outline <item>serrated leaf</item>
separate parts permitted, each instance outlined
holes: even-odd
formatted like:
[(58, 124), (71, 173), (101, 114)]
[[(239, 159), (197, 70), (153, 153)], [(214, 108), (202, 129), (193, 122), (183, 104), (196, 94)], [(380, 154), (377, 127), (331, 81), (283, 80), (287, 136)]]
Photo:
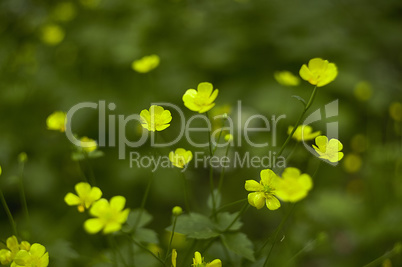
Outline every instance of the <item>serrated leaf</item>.
[(295, 98), (300, 101), (303, 105), (305, 108), (306, 106), (306, 102), (302, 97), (295, 95), (290, 96), (294, 98)]
[[(209, 218), (201, 214), (196, 213), (192, 213), (187, 215), (182, 215), (178, 217), (176, 224), (175, 232), (183, 234), (190, 238), (201, 239), (207, 239), (219, 236), (219, 232), (215, 229), (215, 225), (211, 221)], [(167, 228), (168, 231), (172, 231), (172, 225)]]
[[(132, 230), (134, 228), (138, 218), (140, 214), (140, 209), (136, 209), (131, 211), (127, 219), (127, 223), (123, 229), (124, 232), (128, 232)], [(137, 226), (137, 229), (142, 227), (146, 225), (151, 222), (153, 217), (145, 210), (143, 210), (142, 214)]]
[(135, 240), (142, 242), (154, 244), (158, 244), (159, 242), (157, 235), (157, 233), (153, 230), (144, 228), (140, 228), (136, 230), (134, 236), (132, 237), (136, 239)]
[[(217, 218), (217, 222), (216, 226), (218, 230), (223, 231), (227, 230), (226, 229), (233, 221), (237, 216), (238, 214), (238, 212), (231, 214), (228, 212), (224, 212), (222, 213), (218, 213)], [(243, 224), (238, 219), (228, 230), (232, 231), (239, 230)]]
[(252, 243), (244, 233), (238, 232), (236, 233), (226, 233), (221, 236), (222, 241), (225, 246), (231, 251), (251, 261), (255, 261), (254, 253), (253, 249), (253, 245)]

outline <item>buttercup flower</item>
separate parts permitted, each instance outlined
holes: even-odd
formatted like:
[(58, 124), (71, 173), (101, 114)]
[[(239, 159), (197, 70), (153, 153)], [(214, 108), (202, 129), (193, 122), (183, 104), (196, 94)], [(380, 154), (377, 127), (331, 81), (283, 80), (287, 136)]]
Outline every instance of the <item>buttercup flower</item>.
[(46, 253), (46, 249), (43, 245), (36, 243), (35, 243), (30, 247), (29, 251), (25, 250), (20, 250), (15, 257), (14, 262), (11, 266), (12, 267), (47, 267), (49, 263), (49, 255), (47, 251)]
[(67, 194), (64, 199), (68, 206), (77, 206), (79, 212), (84, 212), (86, 208), (87, 209), (95, 202), (100, 199), (102, 195), (102, 191), (97, 187), (91, 187), (89, 183), (82, 182), (75, 185), (75, 190), (77, 193), (77, 195), (70, 193)]
[(191, 161), (193, 156), (191, 151), (188, 151), (182, 148), (179, 148), (174, 151), (176, 152), (171, 151), (169, 154), (169, 159), (175, 167), (182, 168)]
[(84, 152), (89, 153), (97, 149), (97, 145), (96, 141), (87, 137), (82, 137), (80, 140), (80, 145), (83, 151), (86, 151)]
[(6, 241), (7, 249), (1, 249), (0, 252), (0, 263), (3, 265), (7, 265), (11, 263), (14, 259), (17, 254), (20, 250), (30, 250), (30, 245), (27, 241), (23, 241), (19, 244), (16, 236), (10, 236)]
[(98, 233), (102, 228), (104, 234), (112, 233), (121, 230), (122, 224), (126, 222), (129, 213), (129, 209), (124, 209), (125, 204), (127, 200), (122, 196), (116, 196), (111, 198), (110, 202), (105, 199), (101, 199), (93, 204), (90, 210), (90, 214), (98, 218), (94, 218), (86, 220), (84, 224), (84, 228), (88, 233), (93, 234)]
[(205, 113), (211, 109), (215, 106), (214, 102), (218, 94), (219, 90), (217, 89), (213, 90), (213, 85), (207, 82), (203, 82), (198, 85), (197, 90), (193, 89), (188, 89), (185, 93), (182, 98), (186, 107), (193, 111), (201, 113)]
[(301, 174), (300, 170), (292, 167), (287, 167), (282, 174), (282, 179), (280, 179), (277, 185), (276, 196), (283, 201), (288, 202), (296, 202), (301, 200), (306, 197), (308, 193), (311, 189), (313, 185), (311, 177), (307, 174)]
[(49, 116), (46, 121), (47, 127), (50, 130), (56, 130), (61, 132), (65, 132), (66, 122), (67, 118), (65, 117), (67, 116), (65, 112), (60, 111), (56, 111), (50, 115)]
[(248, 200), (249, 204), (257, 208), (257, 209), (261, 209), (265, 204), (269, 210), (274, 210), (278, 209), (281, 205), (278, 199), (275, 197), (276, 193), (276, 188), (279, 181), (279, 177), (270, 169), (265, 169), (260, 172), (261, 179), (259, 184), (256, 180), (247, 180), (245, 184), (245, 189), (248, 191), (256, 191), (248, 194)]
[(152, 105), (149, 110), (149, 111), (145, 109), (141, 111), (140, 115), (141, 119), (141, 125), (146, 129), (149, 131), (161, 131), (165, 129), (170, 126), (169, 122), (173, 119), (169, 110), (165, 110), (162, 106)]
[(296, 86), (300, 84), (300, 79), (289, 71), (278, 71), (274, 73), (274, 77), (277, 82), (282, 85), (287, 86)]
[(182, 208), (180, 206), (176, 206), (172, 209), (172, 213), (174, 216), (178, 216), (182, 214), (183, 212)]
[(309, 61), (308, 66), (304, 64), (300, 69), (299, 73), (302, 79), (307, 81), (311, 84), (320, 87), (324, 86), (333, 81), (336, 77), (338, 73), (336, 65), (320, 58), (314, 58)]
[(135, 60), (132, 64), (132, 69), (140, 73), (146, 73), (154, 69), (159, 65), (160, 61), (160, 57), (154, 54), (149, 56), (144, 56), (144, 57), (138, 60)]
[(331, 162), (336, 162), (340, 161), (343, 157), (343, 152), (338, 152), (341, 151), (343, 147), (342, 143), (338, 140), (336, 139), (332, 139), (328, 141), (328, 138), (325, 136), (320, 136), (316, 137), (315, 142), (317, 146), (313, 145), (313, 147), (318, 154), (319, 154), (319, 158), (325, 159)]
[[(307, 125), (299, 125), (293, 135), (292, 138), (296, 139), (298, 141), (306, 141), (314, 139), (316, 137), (322, 133), (320, 131), (312, 132), (312, 127)], [(288, 128), (288, 134), (292, 134), (291, 133), (294, 127), (290, 126)]]
[(195, 267), (221, 267), (222, 265), (222, 264), (220, 259), (216, 259), (209, 263), (205, 263), (204, 259), (198, 251), (194, 254), (193, 262), (192, 266)]

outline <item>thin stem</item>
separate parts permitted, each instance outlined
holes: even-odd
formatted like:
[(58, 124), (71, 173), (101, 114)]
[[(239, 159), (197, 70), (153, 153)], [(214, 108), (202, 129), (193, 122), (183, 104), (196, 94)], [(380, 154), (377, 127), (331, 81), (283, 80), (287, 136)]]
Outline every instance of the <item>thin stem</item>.
[(248, 198), (244, 198), (244, 199), (239, 200), (223, 205), (218, 209), (216, 211), (217, 213), (231, 206), (241, 203), (248, 200), (246, 199)]
[(20, 163), (20, 175), (19, 179), (20, 195), (21, 201), (25, 215), (27, 222), (29, 230), (30, 228), (30, 218), (28, 208), (25, 191), (24, 189), (23, 178), (25, 163), (26, 162), (22, 161)]
[[(283, 218), (279, 225), (277, 229), (274, 237), (273, 242), (269, 251), (266, 259), (263, 265), (263, 267), (267, 266), (268, 261), (275, 245), (277, 241), (277, 239), (285, 223), (289, 217), (292, 213), (294, 209), (295, 205), (295, 203), (294, 203), (291, 208), (287, 215), (284, 217)], [(259, 252), (263, 249), (268, 242), (269, 238), (260, 249)]]
[(188, 213), (192, 212), (191, 211), (190, 209), (189, 198), (189, 194), (188, 189), (189, 191), (188, 181), (187, 181), (185, 173), (182, 170), (181, 172), (183, 177), (184, 185), (184, 190), (185, 206)]
[(6, 201), (3, 193), (1, 189), (0, 190), (0, 199), (7, 215), (14, 234), (16, 236), (18, 236), (17, 228), (14, 220)]
[[(209, 164), (210, 166), (209, 176), (210, 184), (210, 190), (212, 201), (212, 214), (215, 214), (216, 207), (216, 203), (214, 191), (213, 171), (213, 168), (211, 164)], [(211, 131), (209, 125), (208, 128), (208, 135), (209, 143), (210, 159), (210, 161), (213, 155), (212, 146), (211, 135)], [(210, 120), (207, 112), (205, 115), (208, 120), (208, 121), (210, 125)]]
[(281, 156), (282, 153), (285, 148), (294, 134), (297, 128), (300, 124), (302, 119), (307, 111), (311, 106), (315, 98), (315, 96), (317, 92), (317, 86), (315, 86), (313, 91), (308, 102), (299, 118), (294, 126), (292, 131), (288, 136), (277, 155), (277, 157)]
[(119, 249), (118, 250), (117, 241), (115, 239), (116, 237), (112, 235), (109, 235), (108, 240), (109, 238), (109, 243), (113, 251), (115, 260), (115, 265), (118, 266), (117, 260), (117, 256), (119, 256), (122, 260), (123, 265), (127, 267), (129, 266), (125, 261), (124, 257)]
[(174, 236), (175, 230), (176, 225), (178, 216), (174, 215), (174, 218), (172, 230), (170, 239), (166, 253), (165, 262), (165, 264), (168, 259), (172, 245), (173, 240)]
[(89, 160), (88, 153), (85, 151), (83, 151), (84, 156), (87, 164), (88, 165), (89, 175), (89, 180), (92, 186), (96, 186), (96, 181), (94, 173), (92, 167), (90, 163), (90, 158)]
[(165, 266), (165, 262), (156, 255), (151, 251), (143, 245), (134, 239), (134, 238), (130, 236), (134, 244), (135, 244), (141, 248), (146, 251), (150, 254), (164, 266)]
[(141, 219), (147, 200), (150, 190), (152, 184), (154, 179), (154, 175), (153, 174), (149, 180), (148, 184), (142, 199), (140, 209), (139, 214), (134, 225), (133, 232), (134, 235), (135, 233), (135, 232)]
[[(226, 167), (222, 166), (222, 170), (221, 172), (219, 181), (218, 186), (218, 190), (219, 194), (221, 193), (224, 177), (225, 172), (225, 168)], [(225, 157), (227, 157), (230, 145), (229, 145), (230, 143), (228, 142), (225, 153)]]
[(225, 232), (227, 232), (234, 224), (242, 215), (249, 207), (249, 205), (247, 201), (243, 206), (242, 208), (238, 214), (234, 219), (224, 231)]
[(371, 262), (363, 266), (364, 267), (374, 267), (378, 266), (385, 260), (401, 253), (402, 245), (399, 243), (397, 243), (392, 250), (387, 252), (383, 255), (379, 257)]

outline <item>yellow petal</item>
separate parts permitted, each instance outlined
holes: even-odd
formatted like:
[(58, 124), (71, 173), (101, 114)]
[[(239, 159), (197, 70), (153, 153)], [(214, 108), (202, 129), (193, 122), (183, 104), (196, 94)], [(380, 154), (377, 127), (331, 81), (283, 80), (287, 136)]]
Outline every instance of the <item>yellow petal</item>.
[(109, 202), (105, 199), (103, 198), (95, 202), (92, 206), (90, 210), (90, 214), (97, 217), (102, 215), (103, 214), (105, 210), (109, 209)]
[(342, 144), (339, 140), (335, 139), (330, 139), (328, 143), (328, 147), (334, 150), (335, 151), (339, 151), (343, 149), (343, 145)]
[(107, 234), (115, 232), (120, 230), (121, 228), (121, 224), (116, 222), (110, 222), (112, 223), (107, 223), (104, 228), (103, 231), (104, 234)]
[(266, 200), (266, 204), (267, 208), (271, 210), (275, 210), (279, 208), (281, 205), (279, 201), (276, 197), (272, 196), (269, 196)]
[(104, 226), (104, 224), (102, 221), (102, 220), (95, 218), (91, 219), (89, 219), (85, 221), (84, 225), (84, 229), (89, 233), (91, 234), (95, 234), (99, 232)]
[(75, 189), (78, 195), (81, 199), (85, 198), (85, 197), (90, 195), (91, 190), (91, 186), (87, 183), (82, 182), (77, 184), (76, 183)]
[(299, 72), (299, 74), (303, 80), (310, 81), (313, 77), (313, 75), (307, 66), (304, 64), (301, 68)]
[(201, 84), (200, 82), (197, 88), (199, 94), (203, 97), (209, 97), (211, 94), (213, 90), (213, 85), (211, 83), (207, 82), (202, 82)]
[(318, 136), (317, 138), (316, 136), (315, 143), (316, 143), (318, 147), (321, 152), (325, 152), (326, 151), (326, 147), (328, 143), (328, 138), (325, 136)]
[(207, 104), (209, 104), (213, 103), (216, 99), (218, 95), (219, 91), (218, 89), (215, 89), (212, 94), (209, 98), (207, 102)]
[(30, 254), (39, 258), (40, 257), (44, 255), (46, 251), (46, 248), (42, 245), (37, 243), (33, 243), (31, 247), (29, 253), (30, 251)]
[(257, 208), (257, 209), (261, 209), (264, 206), (265, 202), (265, 198), (264, 193), (259, 192), (256, 192), (248, 194), (248, 200), (249, 204)]
[(126, 201), (125, 197), (121, 196), (115, 196), (111, 198), (110, 203), (110, 207), (113, 209), (117, 211), (122, 211), (124, 208)]
[(64, 200), (66, 203), (66, 204), (70, 206), (79, 205), (81, 202), (80, 198), (74, 194), (70, 193), (69, 193), (65, 196)]
[(293, 167), (290, 167), (286, 168), (282, 174), (282, 177), (285, 178), (297, 178), (299, 177), (301, 173), (299, 169)]
[(245, 189), (248, 191), (263, 191), (264, 189), (264, 188), (261, 184), (254, 180), (247, 180), (245, 184)]
[(216, 259), (211, 262), (206, 264), (206, 267), (221, 267), (222, 265), (222, 264), (221, 260), (217, 259)]
[(275, 182), (276, 181), (274, 181), (277, 176), (271, 169), (264, 169), (266, 170), (262, 170), (260, 173), (261, 180), (263, 185), (268, 186), (266, 185), (270, 185)]

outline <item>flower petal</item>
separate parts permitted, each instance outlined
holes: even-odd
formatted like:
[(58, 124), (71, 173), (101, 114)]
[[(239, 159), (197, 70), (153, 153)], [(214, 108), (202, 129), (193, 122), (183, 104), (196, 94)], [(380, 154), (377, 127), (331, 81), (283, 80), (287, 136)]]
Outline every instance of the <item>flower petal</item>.
[(97, 218), (94, 218), (86, 220), (84, 224), (84, 228), (87, 232), (91, 234), (95, 234), (99, 232), (105, 225), (104, 225), (103, 221)]
[(257, 209), (261, 209), (264, 206), (265, 202), (265, 198), (264, 193), (260, 192), (256, 192), (248, 194), (248, 200), (249, 204), (257, 208)]
[(126, 201), (125, 197), (121, 196), (115, 196), (111, 198), (110, 203), (110, 207), (113, 209), (117, 211), (122, 211), (124, 208)]
[(31, 247), (29, 253), (30, 251), (30, 254), (39, 258), (43, 256), (45, 254), (46, 250), (46, 248), (42, 245), (37, 243), (33, 243)]
[(245, 184), (245, 189), (248, 191), (257, 191), (257, 192), (265, 190), (264, 189), (264, 188), (261, 184), (254, 180), (247, 180)]
[(274, 181), (277, 176), (271, 169), (264, 169), (266, 170), (262, 170), (260, 173), (261, 180), (263, 185), (266, 186), (271, 185)]
[(64, 200), (66, 203), (66, 204), (70, 206), (79, 205), (81, 202), (80, 198), (76, 195), (72, 193), (68, 193), (65, 197)]
[(274, 210), (278, 209), (281, 205), (279, 201), (276, 197), (272, 196), (268, 196), (270, 197), (266, 198), (266, 205), (268, 209), (273, 210)]

